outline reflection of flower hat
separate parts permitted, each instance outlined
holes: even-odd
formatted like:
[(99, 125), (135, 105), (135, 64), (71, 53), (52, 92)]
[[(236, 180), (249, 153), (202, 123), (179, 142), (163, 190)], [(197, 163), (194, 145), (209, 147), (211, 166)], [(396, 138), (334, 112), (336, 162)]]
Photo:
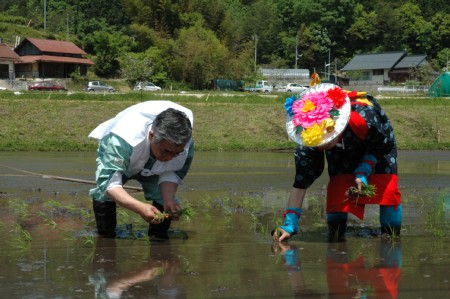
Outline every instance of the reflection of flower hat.
[(325, 145), (334, 140), (345, 128), (348, 122), (350, 114), (350, 100), (346, 92), (338, 86), (331, 84), (326, 83), (315, 85), (299, 94), (286, 99), (284, 106), (287, 112), (286, 130), (289, 136), (292, 140), (301, 145), (310, 146), (320, 146)]

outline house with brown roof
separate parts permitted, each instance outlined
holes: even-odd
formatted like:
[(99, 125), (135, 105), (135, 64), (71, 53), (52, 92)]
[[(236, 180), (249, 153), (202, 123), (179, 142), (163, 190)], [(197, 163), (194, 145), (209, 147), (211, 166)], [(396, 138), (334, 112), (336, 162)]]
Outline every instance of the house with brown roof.
[(14, 79), (14, 62), (18, 61), (20, 58), (18, 54), (9, 46), (5, 44), (0, 40), (0, 80), (3, 79)]
[(71, 73), (77, 73), (80, 75), (86, 75), (88, 67), (94, 65), (92, 61), (84, 56), (88, 54), (72, 42), (33, 38), (25, 38), (14, 50), (21, 58), (15, 62), (15, 70), (17, 78), (69, 78)]

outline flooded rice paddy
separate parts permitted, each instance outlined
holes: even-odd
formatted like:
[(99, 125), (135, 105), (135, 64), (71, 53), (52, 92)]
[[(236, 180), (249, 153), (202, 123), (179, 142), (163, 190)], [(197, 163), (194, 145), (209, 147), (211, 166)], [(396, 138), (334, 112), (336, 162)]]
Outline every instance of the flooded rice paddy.
[(400, 152), (400, 184), (404, 208), (402, 237), (399, 241), (383, 240), (377, 236), (378, 216), (376, 207), (368, 207), (364, 221), (350, 219), (346, 243), (326, 243), (326, 226), (322, 215), (327, 178), (324, 174), (308, 192), (305, 212), (300, 222), (301, 232), (287, 243), (273, 244), (269, 232), (279, 222), (286, 203), (294, 172), (292, 153), (197, 153), (192, 168), (178, 194), (195, 213), (192, 218), (173, 223), (169, 241), (162, 243), (149, 242), (145, 236), (146, 225), (135, 216), (120, 209), (118, 216), (121, 239), (102, 239), (95, 236), (95, 223), (88, 194), (89, 184), (50, 179), (16, 170), (93, 181), (95, 162), (94, 153), (0, 153), (0, 245), (0, 298), (308, 298), (450, 298), (450, 214), (450, 152)]

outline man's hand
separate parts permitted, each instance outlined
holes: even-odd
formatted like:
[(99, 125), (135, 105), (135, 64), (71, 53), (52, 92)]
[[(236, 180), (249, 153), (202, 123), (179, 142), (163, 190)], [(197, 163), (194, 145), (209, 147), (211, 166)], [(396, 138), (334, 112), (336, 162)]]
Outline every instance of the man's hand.
[(121, 187), (119, 188), (114, 188), (107, 191), (107, 195), (114, 201), (121, 206), (136, 213), (142, 217), (145, 221), (154, 224), (158, 224), (164, 220), (162, 213), (154, 206), (136, 199), (129, 194)]
[(178, 205), (174, 199), (169, 199), (171, 200), (165, 200), (164, 203), (164, 211), (165, 211), (170, 214), (171, 219), (174, 220), (179, 220), (180, 216), (181, 207), (179, 204)]
[(144, 203), (142, 203), (142, 205), (139, 209), (138, 213), (145, 221), (153, 224), (157, 224), (161, 223), (164, 219), (161, 212), (154, 206), (150, 204)]
[(175, 194), (177, 190), (178, 186), (178, 184), (171, 182), (162, 182), (160, 185), (160, 189), (164, 203), (164, 211), (165, 211), (170, 214), (171, 219), (174, 220), (178, 220), (180, 217), (181, 206), (175, 201)]

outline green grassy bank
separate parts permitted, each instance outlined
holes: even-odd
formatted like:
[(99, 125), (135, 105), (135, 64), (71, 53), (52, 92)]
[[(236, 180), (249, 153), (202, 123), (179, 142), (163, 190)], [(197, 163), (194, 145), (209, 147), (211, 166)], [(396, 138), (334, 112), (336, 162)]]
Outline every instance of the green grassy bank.
[[(194, 135), (197, 150), (204, 151), (258, 151), (291, 150), (295, 148), (295, 144), (288, 140), (285, 130), (285, 112), (283, 106), (286, 95), (281, 94), (271, 95), (261, 95), (245, 93), (234, 93), (230, 95), (215, 93), (182, 94), (178, 93), (147, 93), (131, 92), (123, 94), (53, 93), (33, 93), (27, 92), (17, 95), (11, 92), (0, 92), (0, 151), (92, 151), (96, 149), (96, 141), (86, 138), (90, 131), (100, 123), (112, 117), (126, 107), (145, 100), (167, 99), (181, 104), (193, 110), (194, 114)], [(448, 115), (450, 104), (450, 99), (407, 97), (401, 98), (377, 99), (390, 118), (393, 125), (400, 149), (433, 149), (446, 150), (450, 149), (450, 119)]]

